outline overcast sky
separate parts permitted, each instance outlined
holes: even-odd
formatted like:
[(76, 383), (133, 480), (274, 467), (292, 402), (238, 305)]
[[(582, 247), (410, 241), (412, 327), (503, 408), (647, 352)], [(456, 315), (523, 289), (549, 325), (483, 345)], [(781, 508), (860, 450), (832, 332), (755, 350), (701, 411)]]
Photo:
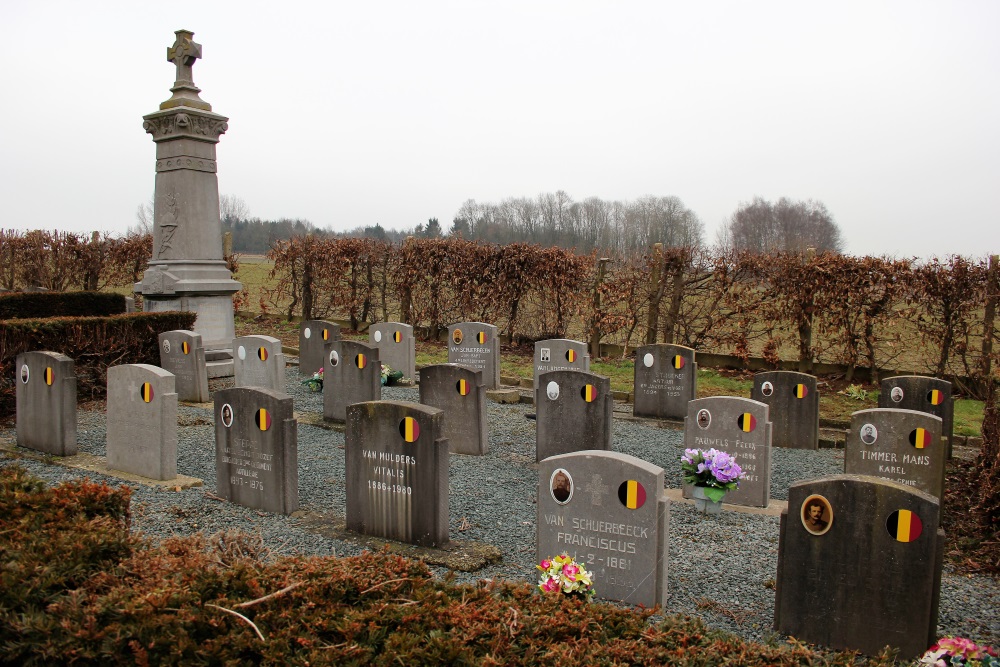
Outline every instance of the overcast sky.
[(253, 216), (301, 218), (339, 230), (373, 224), (405, 229), (437, 216), (446, 229), (464, 200), (490, 201), (564, 190), (573, 198), (634, 199), (647, 194), (678, 197), (703, 220), (710, 241), (720, 223), (752, 197), (815, 199), (826, 205), (843, 231), (849, 253), (909, 256), (956, 253), (978, 256), (1000, 248), (1000, 1), (876, 2), (587, 2), (294, 2), (214, 2), (158, 3), (0, 0), (3, 100), (0, 106), (0, 227), (124, 231), (153, 192), (155, 147), (141, 120), (169, 96), (176, 68), (165, 59), (176, 29), (191, 29), (204, 54), (193, 70), (202, 98), (231, 120), (218, 148), (220, 192), (245, 199)]

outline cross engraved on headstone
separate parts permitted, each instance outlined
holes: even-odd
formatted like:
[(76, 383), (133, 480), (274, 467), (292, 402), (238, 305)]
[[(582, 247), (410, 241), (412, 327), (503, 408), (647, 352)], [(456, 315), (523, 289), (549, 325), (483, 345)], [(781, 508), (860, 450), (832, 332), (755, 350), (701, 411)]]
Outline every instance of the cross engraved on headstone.
[(193, 85), (193, 78), (192, 67), (196, 60), (202, 57), (202, 45), (193, 42), (192, 38), (194, 33), (186, 30), (175, 31), (176, 39), (174, 44), (167, 50), (167, 60), (174, 63), (177, 69), (175, 86), (185, 82)]
[(598, 474), (593, 474), (587, 485), (583, 487), (584, 491), (592, 495), (591, 505), (602, 505), (602, 497), (609, 491), (609, 487), (603, 484), (602, 480), (602, 476)]

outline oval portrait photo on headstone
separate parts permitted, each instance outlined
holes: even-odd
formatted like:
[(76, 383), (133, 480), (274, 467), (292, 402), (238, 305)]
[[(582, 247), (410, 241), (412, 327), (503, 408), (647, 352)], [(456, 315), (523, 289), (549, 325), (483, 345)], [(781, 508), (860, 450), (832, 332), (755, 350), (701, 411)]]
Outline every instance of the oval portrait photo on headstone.
[(233, 410), (230, 404), (227, 403), (222, 406), (220, 413), (220, 415), (223, 425), (228, 428), (231, 427), (233, 420)]
[(822, 535), (829, 531), (833, 522), (833, 510), (829, 501), (822, 495), (815, 494), (807, 497), (802, 504), (800, 513), (802, 524), (808, 532), (814, 535)]
[(708, 429), (711, 423), (712, 419), (711, 413), (706, 409), (704, 408), (698, 411), (696, 418), (697, 425), (702, 429)]
[(867, 445), (872, 445), (877, 441), (878, 435), (877, 429), (873, 424), (867, 423), (860, 428), (860, 440)]
[(163, 351), (165, 354), (169, 354), (171, 350), (171, 345), (169, 340), (164, 340), (162, 345)]
[(21, 368), (20, 375), (21, 381), (26, 384), (28, 382), (30, 375), (30, 371), (28, 365), (24, 364)]
[(246, 358), (246, 350), (244, 346), (240, 345), (237, 352), (240, 360), (245, 360)]
[(311, 338), (311, 330), (308, 326), (303, 329), (303, 334), (304, 338), (309, 339)]
[(461, 329), (456, 329), (453, 331), (452, 338), (453, 341), (456, 345), (460, 345), (463, 341), (464, 335)]
[(330, 352), (329, 358), (329, 362), (332, 368), (339, 364), (339, 356), (338, 352), (334, 350)]
[(649, 368), (653, 366), (654, 360), (654, 356), (650, 353), (646, 353), (643, 358), (643, 362), (645, 367)]
[(762, 384), (761, 388), (761, 392), (763, 396), (768, 397), (772, 395), (774, 390), (773, 385), (770, 381), (767, 381)]
[(560, 504), (567, 504), (571, 499), (574, 492), (574, 484), (571, 476), (568, 471), (562, 468), (557, 468), (552, 474), (550, 478), (550, 492), (553, 499)]
[(891, 389), (890, 393), (890, 397), (892, 401), (898, 403), (902, 401), (904, 396), (904, 392), (902, 387), (896, 386)]
[(375, 331), (373, 337), (373, 338), (376, 343), (381, 342), (382, 336), (382, 332), (380, 331)]
[(560, 392), (559, 386), (554, 380), (548, 383), (546, 390), (546, 395), (550, 400), (554, 400), (558, 399)]

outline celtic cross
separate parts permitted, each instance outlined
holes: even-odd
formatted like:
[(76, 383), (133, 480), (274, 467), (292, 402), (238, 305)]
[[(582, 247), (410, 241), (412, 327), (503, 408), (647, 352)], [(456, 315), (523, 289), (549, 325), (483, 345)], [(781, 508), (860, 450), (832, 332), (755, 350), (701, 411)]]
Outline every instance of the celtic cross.
[(176, 67), (176, 76), (175, 87), (184, 83), (194, 86), (192, 68), (196, 60), (201, 58), (202, 50), (201, 45), (193, 41), (193, 32), (185, 30), (175, 31), (176, 38), (175, 42), (167, 51), (167, 60), (174, 63)]

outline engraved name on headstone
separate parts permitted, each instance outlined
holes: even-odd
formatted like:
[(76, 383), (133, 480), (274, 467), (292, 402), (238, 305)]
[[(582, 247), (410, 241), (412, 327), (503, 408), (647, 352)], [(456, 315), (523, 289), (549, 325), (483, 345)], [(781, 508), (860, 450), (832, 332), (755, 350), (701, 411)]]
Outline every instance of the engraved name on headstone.
[(119, 470), (157, 480), (170, 480), (176, 478), (177, 458), (177, 422), (178, 396), (175, 390), (175, 376), (161, 367), (144, 364), (128, 364), (108, 367), (106, 452), (108, 468)]
[(160, 366), (175, 376), (175, 390), (180, 401), (203, 403), (210, 401), (205, 353), (201, 335), (192, 331), (176, 330), (159, 334)]
[(347, 417), (347, 408), (350, 404), (377, 400), (381, 398), (381, 376), (379, 355), (380, 351), (378, 347), (355, 341), (341, 340), (325, 344), (325, 363), (323, 393), (323, 416), (325, 420), (344, 422)]
[(951, 458), (953, 446), (954, 402), (951, 383), (934, 377), (909, 375), (886, 378), (881, 381), (878, 408), (892, 408), (923, 411), (942, 418), (942, 435), (947, 438), (947, 456)]
[(539, 391), (539, 378), (540, 374), (554, 370), (568, 370), (589, 371), (590, 358), (585, 343), (567, 339), (549, 339), (536, 342), (534, 349), (534, 386), (537, 402)]
[(583, 450), (610, 450), (613, 406), (610, 379), (589, 372), (570, 370), (559, 370), (542, 373), (539, 377), (539, 386), (536, 390), (536, 462), (552, 456)]
[(259, 335), (236, 337), (233, 341), (233, 348), (235, 383), (237, 387), (252, 387), (267, 388), (283, 394), (286, 388), (285, 363), (281, 341), (274, 337)]
[(77, 431), (77, 392), (74, 360), (65, 355), (46, 351), (32, 351), (19, 354), (16, 359), (16, 442), (19, 446), (59, 456), (71, 456), (77, 453), (76, 435)]
[(486, 393), (482, 378), (482, 371), (455, 364), (437, 364), (423, 367), (420, 372), (419, 396), (421, 404), (444, 410), (443, 427), (443, 436), (448, 440), (451, 452), (458, 454), (481, 455), (486, 454), (488, 449), (486, 399)]
[(380, 363), (388, 366), (395, 371), (402, 371), (404, 378), (414, 381), (415, 377), (415, 341), (413, 337), (413, 329), (411, 325), (395, 322), (385, 322), (371, 325), (369, 329), (369, 343), (379, 348)]
[(634, 415), (642, 417), (682, 419), (688, 414), (687, 403), (697, 397), (697, 368), (694, 349), (678, 345), (664, 344), (651, 344), (637, 348), (634, 369)]
[(312, 375), (324, 367), (324, 347), (326, 343), (341, 339), (340, 325), (323, 320), (308, 320), (300, 323), (299, 336), (299, 373), (304, 378)]
[(772, 371), (755, 374), (751, 398), (767, 404), (770, 408), (769, 414), (772, 425), (772, 446), (802, 449), (819, 449), (819, 396), (816, 377), (808, 374), (789, 371)]
[(943, 497), (947, 455), (946, 446), (941, 439), (942, 421), (939, 417), (921, 411), (885, 408), (875, 408), (852, 413), (851, 424), (845, 442), (845, 473), (879, 477), (918, 489), (939, 499)]
[(448, 362), (458, 364), (474, 369), (482, 371), (484, 388), (489, 389), (499, 388), (500, 368), (500, 350), (496, 326), (479, 322), (462, 322), (451, 325), (448, 329)]

